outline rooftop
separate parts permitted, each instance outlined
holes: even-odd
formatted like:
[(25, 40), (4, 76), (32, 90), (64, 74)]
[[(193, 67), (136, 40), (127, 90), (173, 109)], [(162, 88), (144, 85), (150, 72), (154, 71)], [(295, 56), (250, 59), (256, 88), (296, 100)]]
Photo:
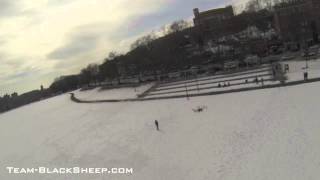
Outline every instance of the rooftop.
[(228, 7), (213, 9), (201, 12), (200, 11), (200, 15), (203, 15), (216, 14), (224, 13), (227, 9), (232, 8), (232, 6), (226, 6)]

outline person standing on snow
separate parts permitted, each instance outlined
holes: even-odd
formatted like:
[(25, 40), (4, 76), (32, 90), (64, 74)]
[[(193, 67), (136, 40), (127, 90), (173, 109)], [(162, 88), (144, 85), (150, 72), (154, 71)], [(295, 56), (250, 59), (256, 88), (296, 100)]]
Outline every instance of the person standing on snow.
[(159, 131), (159, 124), (157, 120), (155, 120), (155, 123), (157, 131)]

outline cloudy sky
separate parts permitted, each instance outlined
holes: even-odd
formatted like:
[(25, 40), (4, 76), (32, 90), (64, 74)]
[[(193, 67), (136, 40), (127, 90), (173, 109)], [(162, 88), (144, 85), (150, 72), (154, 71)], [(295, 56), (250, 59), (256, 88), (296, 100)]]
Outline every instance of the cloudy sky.
[[(0, 96), (6, 93), (18, 92), (21, 93), (39, 88), (42, 83), (47, 88), (56, 76), (74, 74), (79, 72), (81, 68), (90, 63), (99, 63), (113, 50), (121, 52), (126, 52), (133, 41), (144, 34), (158, 29), (163, 25), (179, 19), (190, 19), (192, 16), (192, 9), (197, 6), (201, 10), (205, 10), (226, 5), (232, 3), (232, 0), (0, 0)], [(234, 0), (233, 3), (238, 3), (242, 0)]]

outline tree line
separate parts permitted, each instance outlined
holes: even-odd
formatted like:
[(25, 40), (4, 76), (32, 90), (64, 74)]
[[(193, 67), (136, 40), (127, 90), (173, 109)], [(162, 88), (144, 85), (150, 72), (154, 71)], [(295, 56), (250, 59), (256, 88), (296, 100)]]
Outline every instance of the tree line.
[(191, 43), (193, 37), (191, 27), (191, 23), (184, 20), (180, 20), (174, 22), (168, 26), (164, 26), (158, 34), (157, 36), (155, 32), (151, 33), (139, 38), (131, 44), (130, 51), (125, 54), (121, 54), (114, 51), (109, 53), (108, 57), (104, 59), (103, 63), (99, 64), (90, 64), (81, 70), (79, 74), (68, 76), (63, 76), (55, 79), (51, 85), (49, 88), (55, 92), (64, 92), (84, 86), (96, 85), (106, 81), (120, 84), (124, 75), (127, 76), (154, 75), (159, 71), (164, 72), (180, 68), (188, 64), (184, 59), (187, 59), (188, 53), (184, 47), (187, 44)]

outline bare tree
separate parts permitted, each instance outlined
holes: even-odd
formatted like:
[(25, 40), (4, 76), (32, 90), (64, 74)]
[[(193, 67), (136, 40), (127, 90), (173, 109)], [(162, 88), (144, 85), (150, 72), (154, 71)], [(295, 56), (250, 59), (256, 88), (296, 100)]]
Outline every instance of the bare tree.
[(278, 4), (285, 3), (287, 3), (293, 0), (249, 0), (245, 5), (245, 11), (250, 12), (256, 12), (263, 9), (266, 9), (270, 11), (273, 10), (273, 7)]
[(149, 34), (142, 37), (138, 39), (133, 43), (131, 45), (131, 50), (136, 49), (136, 48), (141, 46), (145, 46), (149, 45), (152, 41), (156, 39), (156, 37), (155, 32), (154, 34), (153, 32)]
[(116, 57), (120, 55), (115, 51), (111, 51), (109, 54), (107, 59), (112, 60), (116, 58)]
[(261, 0), (251, 0), (247, 2), (246, 7), (246, 11), (249, 12), (256, 12), (262, 9), (263, 9), (263, 5)]
[(189, 27), (190, 27), (190, 23), (186, 22), (188, 21), (183, 20), (179, 20), (174, 22), (169, 26), (169, 33), (175, 33), (183, 30)]
[(97, 83), (98, 79), (99, 71), (99, 65), (97, 64), (89, 64), (86, 68), (82, 69), (80, 75), (81, 73), (81, 77), (83, 81), (83, 83), (90, 84), (90, 82), (92, 82)]

